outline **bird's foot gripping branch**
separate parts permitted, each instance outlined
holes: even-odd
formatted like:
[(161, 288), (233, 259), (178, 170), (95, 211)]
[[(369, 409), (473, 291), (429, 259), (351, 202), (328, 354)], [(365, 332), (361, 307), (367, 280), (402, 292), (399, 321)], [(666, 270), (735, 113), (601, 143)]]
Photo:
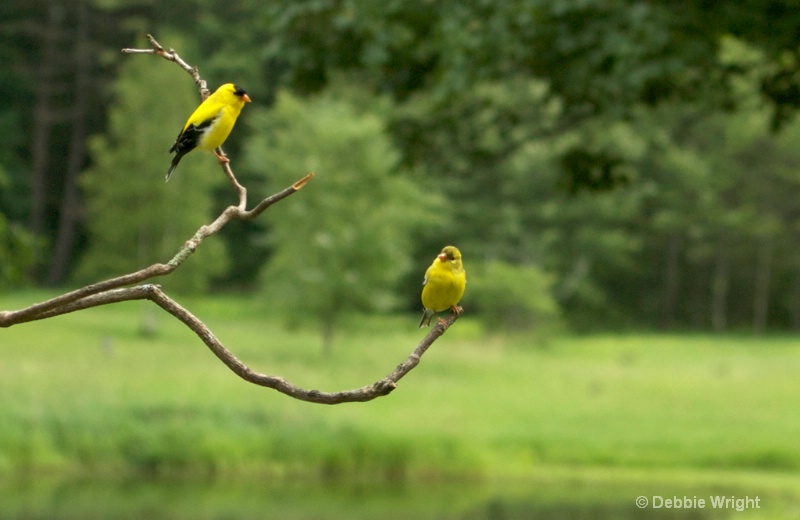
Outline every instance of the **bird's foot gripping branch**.
[[(224, 364), (245, 381), (276, 390), (291, 397), (305, 401), (324, 404), (368, 401), (391, 393), (401, 378), (418, 365), (423, 354), (459, 317), (459, 313), (452, 313), (437, 323), (412, 351), (409, 356), (385, 377), (369, 385), (360, 388), (335, 392), (303, 389), (292, 384), (282, 377), (264, 374), (254, 371), (234, 356), (202, 321), (167, 295), (159, 285), (146, 282), (156, 277), (168, 276), (181, 266), (186, 259), (199, 248), (206, 238), (217, 233), (231, 220), (253, 220), (270, 206), (298, 192), (314, 177), (313, 173), (309, 173), (284, 189), (262, 200), (251, 208), (247, 209), (247, 189), (238, 182), (228, 161), (219, 161), (222, 168), (238, 196), (238, 205), (226, 207), (213, 222), (201, 226), (178, 250), (167, 263), (158, 263), (137, 271), (83, 287), (22, 309), (11, 311), (0, 311), (0, 328), (51, 318), (65, 314), (125, 301), (149, 300), (186, 325)], [(204, 100), (209, 97), (208, 87), (196, 68), (189, 65), (172, 49), (166, 50), (149, 34), (150, 49), (122, 49), (126, 54), (151, 54), (174, 62), (191, 76)], [(217, 158), (225, 154), (218, 145), (213, 150)]]

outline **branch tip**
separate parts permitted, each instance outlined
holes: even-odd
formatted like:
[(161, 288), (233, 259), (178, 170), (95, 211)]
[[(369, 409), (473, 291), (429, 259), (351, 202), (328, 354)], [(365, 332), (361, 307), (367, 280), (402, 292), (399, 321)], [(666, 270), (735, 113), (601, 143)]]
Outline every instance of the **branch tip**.
[(163, 52), (163, 48), (154, 37), (153, 35), (148, 33), (146, 36), (151, 45), (157, 50), (159, 50)]
[(297, 191), (303, 188), (315, 175), (313, 172), (309, 172), (307, 175), (293, 184), (292, 187), (295, 191)]

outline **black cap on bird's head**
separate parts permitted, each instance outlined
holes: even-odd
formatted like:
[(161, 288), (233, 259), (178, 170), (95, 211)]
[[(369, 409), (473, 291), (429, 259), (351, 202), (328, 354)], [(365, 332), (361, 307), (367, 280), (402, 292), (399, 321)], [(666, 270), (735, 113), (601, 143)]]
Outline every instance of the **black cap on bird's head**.
[(240, 98), (246, 102), (250, 102), (251, 100), (246, 91), (239, 86), (234, 84), (234, 95), (235, 95)]

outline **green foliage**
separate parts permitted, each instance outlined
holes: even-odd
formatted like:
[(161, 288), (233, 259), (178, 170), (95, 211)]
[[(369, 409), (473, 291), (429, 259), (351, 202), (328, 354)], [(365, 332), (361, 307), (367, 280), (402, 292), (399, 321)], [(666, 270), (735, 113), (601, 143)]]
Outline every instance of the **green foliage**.
[(28, 270), (33, 264), (37, 243), (31, 235), (19, 226), (8, 221), (6, 217), (0, 214), (0, 291), (4, 290), (15, 284), (20, 284), (26, 280)]
[(25, 281), (27, 277), (27, 271), (33, 264), (34, 241), (27, 232), (9, 223), (4, 216), (0, 214), (0, 292), (4, 292), (13, 286), (18, 285)]
[(483, 323), (486, 331), (492, 334), (511, 331), (527, 331), (545, 335), (556, 329), (560, 313), (559, 307), (553, 295), (553, 278), (534, 265), (514, 265), (501, 261), (491, 261), (484, 263), (470, 263), (468, 282), (468, 291), (464, 305), (468, 305), (470, 311), (475, 310)]
[[(403, 162), (433, 172), (433, 188), (443, 193), (449, 202), (454, 224), (449, 241), (466, 250), (477, 251), (490, 250), (502, 258), (519, 261), (523, 258), (515, 248), (521, 234), (525, 233), (521, 217), (530, 199), (530, 189), (542, 174), (525, 164), (510, 169), (508, 161), (521, 146), (537, 142), (552, 129), (561, 112), (560, 105), (548, 98), (548, 88), (542, 81), (511, 78), (504, 82), (483, 82), (468, 90), (445, 99), (433, 93), (421, 93), (398, 107), (391, 115), (391, 130), (404, 152)], [(431, 250), (441, 246), (440, 239), (431, 238)]]
[[(413, 141), (403, 144), (404, 161), (415, 159), (415, 145), (438, 147), (436, 132), (448, 132), (454, 142), (431, 157), (436, 161), (440, 155), (467, 163), (472, 172), (491, 170), (529, 134), (548, 127), (549, 122), (535, 120), (540, 103), (518, 104), (510, 111), (504, 98), (475, 95), (488, 85), (525, 95), (525, 83), (545, 83), (547, 101), (560, 104), (559, 123), (570, 128), (598, 116), (624, 121), (642, 105), (651, 106), (668, 99), (685, 99), (701, 92), (713, 105), (728, 92), (721, 64), (716, 63), (716, 35), (691, 29), (695, 14), (652, 2), (627, 1), (610, 3), (601, 1), (555, 2), (544, 0), (504, 0), (493, 2), (426, 1), (422, 0), (375, 2), (356, 0), (349, 2), (318, 1), (301, 3), (286, 1), (273, 3), (273, 37), (265, 48), (269, 59), (283, 65), (275, 68), (294, 89), (311, 92), (324, 88), (337, 70), (353, 71), (354, 79), (381, 93), (388, 93), (412, 108), (421, 101), (429, 106), (418, 124), (423, 130), (397, 136)], [(603, 189), (616, 185), (617, 173), (613, 171), (621, 158), (577, 145), (564, 153), (565, 171), (573, 188)], [(464, 140), (464, 134), (481, 133), (490, 113), (499, 111), (505, 132), (500, 133), (502, 148), (488, 151)], [(595, 169), (605, 170), (599, 182), (586, 172)], [(438, 128), (451, 116), (457, 116), (451, 128)], [(473, 110), (454, 112), (465, 101)], [(675, 38), (689, 31), (694, 38)], [(465, 175), (459, 169), (449, 175)]]
[(554, 94), (567, 101), (569, 112), (581, 113), (612, 112), (623, 114), (641, 102), (653, 103), (691, 88), (703, 88), (699, 79), (698, 66), (714, 64), (714, 35), (699, 31), (692, 32), (693, 38), (675, 38), (675, 31), (686, 31), (694, 22), (695, 12), (651, 2), (626, 1), (610, 3), (602, 1), (552, 2), (545, 0), (505, 0), (490, 2), (395, 0), (376, 3), (369, 0), (296, 2), (285, 0), (270, 3), (269, 16), (274, 35), (265, 47), (269, 57), (285, 66), (278, 69), (292, 86), (308, 91), (323, 88), (333, 69), (364, 71), (369, 86), (404, 100), (417, 92), (435, 92), (441, 99), (470, 91), (483, 82), (518, 76), (548, 78)]
[[(0, 211), (0, 293), (13, 285), (25, 281), (28, 269), (32, 267), (34, 260), (34, 254), (37, 244), (35, 240), (29, 233), (16, 223), (11, 221)], [(8, 182), (0, 164), (0, 188), (5, 188)]]
[[(197, 229), (211, 217), (211, 190), (225, 178), (212, 155), (198, 150), (185, 157), (168, 184), (163, 181), (170, 157), (167, 151), (184, 122), (199, 101), (191, 80), (166, 63), (138, 58), (126, 60), (114, 89), (114, 103), (109, 114), (109, 132), (95, 137), (89, 142), (94, 165), (82, 174), (82, 184), (87, 196), (90, 245), (82, 260), (77, 279), (84, 282), (119, 275), (145, 267), (156, 262), (167, 262)], [(165, 283), (181, 291), (202, 291), (208, 286), (210, 278), (224, 271), (225, 259), (219, 242), (208, 241), (197, 258), (192, 258)]]
[[(255, 113), (250, 120), (257, 132), (247, 145), (247, 160), (251, 170), (268, 176), (269, 191), (275, 191), (295, 181), (306, 171), (315, 171), (316, 177), (299, 194), (270, 211), (270, 227), (267, 238), (275, 250), (263, 274), (265, 296), (282, 311), (290, 323), (310, 318), (321, 325), (326, 345), (330, 343), (334, 326), (344, 313), (357, 310), (389, 310), (398, 304), (396, 288), (401, 277), (409, 271), (415, 231), (426, 225), (437, 225), (434, 210), (438, 199), (413, 182), (407, 172), (398, 168), (399, 156), (386, 134), (380, 114), (381, 102), (355, 90), (343, 96), (327, 94), (305, 101), (282, 92), (272, 110)], [(371, 112), (363, 111), (351, 99), (376, 108)]]
[[(779, 315), (797, 327), (798, 306), (794, 298), (776, 297), (783, 290), (770, 284), (771, 272), (779, 279), (794, 280), (800, 260), (794, 246), (798, 240), (796, 216), (800, 208), (794, 196), (800, 182), (800, 158), (794, 145), (799, 127), (797, 119), (786, 124), (781, 135), (771, 133), (769, 109), (760, 101), (753, 81), (742, 81), (735, 86), (742, 108), (735, 114), (708, 113), (693, 107), (669, 105), (647, 116), (648, 124), (662, 133), (654, 138), (647, 154), (640, 159), (639, 169), (648, 172), (646, 198), (645, 228), (651, 233), (643, 240), (651, 266), (652, 288), (647, 295), (661, 297), (660, 309), (665, 322), (692, 320), (695, 326), (713, 326), (718, 329), (747, 323), (757, 329), (767, 324), (753, 311), (757, 300), (770, 307), (768, 320), (774, 324)], [(746, 56), (748, 50), (738, 50)]]

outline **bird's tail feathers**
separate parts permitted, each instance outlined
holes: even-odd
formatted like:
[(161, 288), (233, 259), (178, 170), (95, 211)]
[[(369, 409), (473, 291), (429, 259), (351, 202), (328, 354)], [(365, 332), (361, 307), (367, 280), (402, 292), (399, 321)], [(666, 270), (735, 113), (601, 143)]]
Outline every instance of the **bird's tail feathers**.
[(421, 328), (430, 326), (430, 323), (434, 313), (431, 311), (429, 312), (426, 308), (423, 313), (423, 315), (419, 325), (419, 328)]
[(173, 172), (176, 168), (184, 154), (186, 152), (182, 153), (178, 152), (173, 158), (169, 169), (168, 170), (165, 178), (165, 182), (168, 182)]

